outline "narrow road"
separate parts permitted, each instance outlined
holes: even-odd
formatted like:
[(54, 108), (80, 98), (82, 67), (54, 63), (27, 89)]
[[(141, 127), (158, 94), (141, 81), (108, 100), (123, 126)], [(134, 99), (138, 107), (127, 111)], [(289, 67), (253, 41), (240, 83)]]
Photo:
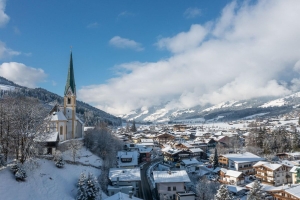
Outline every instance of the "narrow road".
[(159, 160), (161, 159), (159, 158), (157, 159), (156, 159), (148, 163), (147, 163), (144, 165), (142, 170), (141, 171), (141, 183), (143, 194), (143, 199), (146, 200), (153, 200), (153, 194), (151, 190), (151, 188), (148, 182), (147, 171), (151, 164), (158, 161)]

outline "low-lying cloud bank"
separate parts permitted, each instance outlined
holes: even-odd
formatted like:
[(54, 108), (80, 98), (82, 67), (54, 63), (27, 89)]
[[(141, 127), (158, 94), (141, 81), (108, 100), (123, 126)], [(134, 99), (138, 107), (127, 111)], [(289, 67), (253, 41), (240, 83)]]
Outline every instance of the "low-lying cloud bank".
[(170, 58), (151, 63), (142, 63), (134, 62), (124, 64), (120, 66), (131, 70), (130, 73), (124, 74), (111, 80), (106, 84), (86, 86), (78, 90), (81, 100), (91, 103), (102, 109), (114, 114), (122, 114), (141, 107), (148, 107), (169, 101), (168, 108), (186, 108), (201, 104), (212, 103), (218, 103), (229, 100), (237, 100), (265, 96), (278, 96), (288, 94), (299, 89), (300, 83), (299, 77), (300, 67), (300, 27), (297, 19), (300, 19), (300, 0), (260, 0), (255, 5), (246, 2), (239, 5), (235, 0), (224, 8), (220, 17), (214, 21), (210, 21), (205, 24), (193, 24), (188, 32), (183, 32), (171, 37), (161, 39), (155, 44), (161, 49), (166, 49), (174, 54)]

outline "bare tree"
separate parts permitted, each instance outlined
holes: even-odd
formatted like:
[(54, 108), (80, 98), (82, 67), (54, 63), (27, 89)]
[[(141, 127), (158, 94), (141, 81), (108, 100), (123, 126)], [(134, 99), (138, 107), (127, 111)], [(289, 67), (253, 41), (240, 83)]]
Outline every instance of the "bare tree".
[(71, 155), (73, 159), (74, 164), (75, 163), (76, 157), (77, 155), (78, 157), (79, 151), (80, 150), (82, 146), (82, 142), (81, 142), (77, 140), (70, 140), (68, 144), (68, 148), (70, 151)]

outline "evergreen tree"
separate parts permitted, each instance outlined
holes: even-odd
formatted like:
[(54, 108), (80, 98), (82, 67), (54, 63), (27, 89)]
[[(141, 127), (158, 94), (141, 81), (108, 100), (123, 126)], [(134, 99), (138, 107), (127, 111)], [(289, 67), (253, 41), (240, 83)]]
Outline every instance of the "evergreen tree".
[(219, 166), (218, 159), (217, 148), (215, 148), (214, 158), (213, 163), (213, 168), (215, 169)]
[(259, 200), (263, 199), (262, 192), (261, 190), (262, 186), (257, 180), (255, 180), (251, 189), (247, 198), (247, 200)]
[(86, 185), (86, 180), (87, 178), (85, 174), (83, 173), (81, 173), (78, 183), (78, 185), (77, 198), (75, 199), (80, 200), (87, 200)]
[(58, 159), (55, 164), (57, 166), (55, 167), (62, 168), (63, 167), (65, 163), (62, 157)]
[(135, 123), (135, 121), (133, 121), (131, 129), (132, 132), (136, 132), (137, 131)]
[(78, 189), (77, 200), (94, 200), (98, 199), (100, 192), (100, 188), (98, 182), (94, 176), (92, 175), (94, 174), (89, 173), (87, 177), (83, 172), (80, 176), (78, 183)]
[(227, 186), (225, 185), (221, 185), (218, 191), (217, 192), (216, 196), (215, 194), (215, 199), (218, 200), (231, 200), (233, 199), (231, 195), (228, 190)]
[(100, 188), (98, 182), (95, 177), (91, 174), (89, 172), (86, 182), (86, 187), (87, 199), (89, 200), (93, 200), (97, 199), (97, 198), (99, 195)]
[(15, 176), (16, 180), (20, 180), (24, 181), (27, 176), (26, 171), (21, 167), (19, 167), (15, 174)]

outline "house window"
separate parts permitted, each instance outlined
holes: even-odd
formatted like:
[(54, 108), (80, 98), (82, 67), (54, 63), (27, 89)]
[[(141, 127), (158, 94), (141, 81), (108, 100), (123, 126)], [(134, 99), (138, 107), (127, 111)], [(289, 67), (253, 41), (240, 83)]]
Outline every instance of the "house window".
[(68, 104), (71, 104), (71, 98), (68, 98)]
[(176, 191), (176, 187), (174, 185), (173, 187), (173, 191)]
[(64, 127), (60, 126), (60, 135), (64, 134), (63, 133), (63, 128)]
[(171, 191), (171, 187), (168, 187), (168, 191)]

